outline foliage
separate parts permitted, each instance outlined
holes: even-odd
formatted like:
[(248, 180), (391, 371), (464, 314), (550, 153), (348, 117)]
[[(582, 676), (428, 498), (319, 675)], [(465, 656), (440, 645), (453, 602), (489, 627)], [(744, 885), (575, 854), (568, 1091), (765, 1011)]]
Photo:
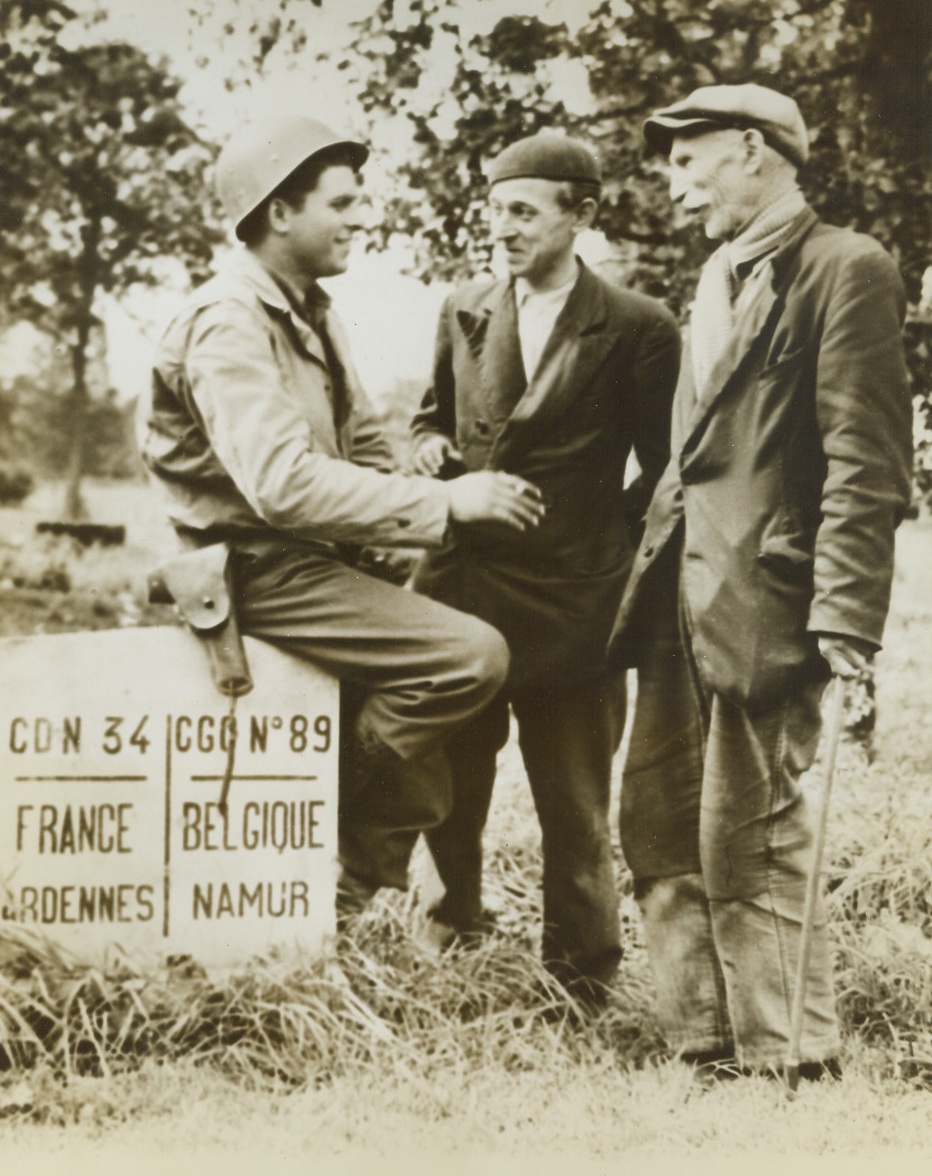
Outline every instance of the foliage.
[(875, 1040), (898, 1049), (905, 1059), (913, 1052), (908, 1043), (919, 1042), (919, 1054), (929, 1055), (932, 1048), (932, 834), (924, 806), (908, 801), (879, 814), (875, 812), (852, 825), (844, 846), (833, 863), (830, 881), (832, 918), (837, 944), (837, 967), (840, 988), (839, 1001), (845, 1021), (866, 1040)]
[[(350, 937), (342, 939), (339, 959), (308, 961), (270, 957), (245, 964), (232, 973), (209, 975), (186, 956), (159, 968), (140, 969), (122, 959), (101, 970), (74, 965), (48, 942), (25, 933), (5, 931), (0, 947), (0, 1070), (28, 1070), (46, 1063), (62, 1074), (107, 1074), (138, 1067), (144, 1059), (195, 1060), (243, 1080), (298, 1085), (317, 1083), (379, 1065), (410, 1065), (425, 1077), (465, 1066), (477, 1072), (489, 1064), (516, 1073), (560, 1048), (579, 1059), (594, 1048), (615, 1052), (635, 1068), (662, 1048), (650, 1011), (646, 976), (633, 977), (609, 1008), (578, 1037), (566, 1031), (571, 1023), (582, 1029), (585, 1018), (570, 996), (545, 972), (530, 945), (498, 936), (474, 949), (437, 957), (411, 937), (417, 921), (410, 907), (394, 903), (365, 916)], [(532, 877), (511, 878), (531, 891), (512, 893), (517, 908), (534, 905)]]
[(204, 175), (213, 153), (186, 124), (178, 97), (181, 83), (137, 48), (124, 43), (95, 43), (69, 8), (55, 0), (0, 0), (0, 29), (6, 36), (0, 51), (0, 146), (5, 162), (0, 178), (2, 317), (4, 322), (30, 321), (65, 350), (71, 365), (70, 434), (73, 442), (71, 514), (78, 509), (77, 480), (80, 476), (86, 426), (89, 348), (97, 319), (97, 301), (102, 292), (120, 293), (140, 284), (155, 284), (165, 274), (159, 260), (167, 256), (182, 261), (195, 277), (206, 273), (219, 232), (214, 209), (205, 193)]

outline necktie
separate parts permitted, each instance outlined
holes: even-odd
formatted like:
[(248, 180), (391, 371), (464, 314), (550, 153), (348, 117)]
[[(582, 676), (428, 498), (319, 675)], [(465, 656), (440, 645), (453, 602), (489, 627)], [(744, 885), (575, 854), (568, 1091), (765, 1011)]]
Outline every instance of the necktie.
[(327, 324), (327, 306), (313, 296), (313, 290), (306, 300), (307, 318), (321, 342), (330, 379), (331, 389), (331, 403), (334, 426), (338, 433), (347, 422), (349, 415), (349, 397), (345, 369), (334, 346)]

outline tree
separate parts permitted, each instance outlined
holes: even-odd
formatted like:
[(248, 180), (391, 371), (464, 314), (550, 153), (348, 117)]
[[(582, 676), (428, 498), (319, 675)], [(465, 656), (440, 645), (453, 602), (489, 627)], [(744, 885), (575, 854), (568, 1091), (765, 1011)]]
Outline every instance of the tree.
[(185, 122), (178, 96), (181, 84), (165, 67), (128, 43), (95, 42), (73, 11), (58, 0), (0, 0), (0, 151), (4, 160), (0, 181), (2, 315), (7, 322), (27, 320), (53, 338), (70, 359), (71, 385), (67, 415), (71, 443), (66, 472), (65, 517), (76, 518), (84, 512), (80, 491), (90, 396), (88, 369), (100, 295), (106, 291), (118, 295), (139, 283), (153, 285), (164, 278), (164, 257), (179, 259), (196, 278), (205, 274), (222, 231), (204, 178), (214, 153)]

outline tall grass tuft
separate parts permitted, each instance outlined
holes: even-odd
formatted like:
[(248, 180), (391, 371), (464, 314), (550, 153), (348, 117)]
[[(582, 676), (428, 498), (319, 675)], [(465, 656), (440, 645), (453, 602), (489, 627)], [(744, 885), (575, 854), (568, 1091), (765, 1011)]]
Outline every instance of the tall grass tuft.
[[(80, 967), (49, 943), (18, 927), (0, 937), (0, 1071), (71, 1080), (136, 1071), (144, 1062), (201, 1065), (249, 1087), (297, 1089), (373, 1072), (415, 1075), (418, 1082), (466, 1081), (491, 1070), (509, 1075), (595, 1065), (633, 1070), (653, 1065), (665, 1052), (653, 1010), (653, 989), (634, 901), (620, 876), (626, 956), (606, 1009), (589, 1015), (543, 968), (538, 957), (540, 859), (526, 822), (509, 809), (505, 824), (523, 824), (523, 833), (499, 840), (488, 857), (486, 899), (499, 912), (495, 932), (477, 944), (439, 954), (424, 947), (422, 906), (416, 893), (380, 898), (323, 960), (270, 955), (225, 972), (207, 972), (187, 956), (145, 968), (116, 956), (105, 968)], [(827, 868), (840, 1007), (846, 1033), (874, 1052), (874, 1064), (888, 1074), (910, 1074), (924, 1083), (932, 1072), (932, 838), (921, 795), (908, 804), (876, 801), (892, 794), (874, 768), (866, 784), (873, 802), (861, 808), (839, 805)]]
[(932, 1076), (932, 829), (928, 817), (927, 795), (903, 796), (891, 778), (886, 806), (849, 819), (844, 843), (834, 856), (829, 879), (833, 927), (835, 931), (840, 1008), (846, 1025), (865, 1040), (888, 1048), (897, 1063), (917, 1056), (927, 1060)]
[(268, 956), (228, 972), (209, 974), (187, 957), (144, 972), (121, 959), (101, 969), (76, 966), (47, 942), (19, 930), (0, 942), (0, 1070), (49, 1071), (62, 1078), (110, 1075), (138, 1068), (145, 1059), (203, 1064), (245, 1083), (288, 1087), (318, 1085), (372, 1066), (409, 1070), (429, 1082), (431, 1075), (477, 1072), (489, 1066), (513, 1073), (552, 1065), (558, 1053), (570, 1063), (599, 1054), (638, 1067), (662, 1048), (650, 1010), (650, 985), (644, 974), (629, 975), (601, 1014), (590, 1018), (545, 970), (529, 947), (499, 934), (473, 948), (456, 948), (440, 957), (418, 945), (419, 914), (412, 900), (388, 899), (364, 917), (335, 953), (320, 961)]

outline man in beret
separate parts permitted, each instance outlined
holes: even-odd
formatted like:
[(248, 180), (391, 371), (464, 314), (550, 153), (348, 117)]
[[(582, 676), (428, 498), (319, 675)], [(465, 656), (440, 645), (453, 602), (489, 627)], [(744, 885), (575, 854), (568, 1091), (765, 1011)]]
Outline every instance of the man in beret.
[[(492, 706), (458, 733), (447, 749), (454, 783), (454, 811), (427, 839), (446, 892), (431, 914), (440, 937), (482, 930), (482, 836), (493, 788), (496, 754), (507, 741), (510, 705), (543, 834), (543, 958), (552, 972), (584, 1001), (601, 1002), (622, 954), (608, 819), (610, 770), (625, 718), (624, 677), (606, 667), (605, 644), (630, 566), (644, 508), (668, 455), (669, 416), (679, 357), (678, 333), (670, 314), (648, 297), (607, 285), (575, 256), (575, 237), (594, 223), (602, 178), (597, 158), (584, 144), (557, 132), (542, 132), (507, 147), (489, 166), (491, 229), (507, 260), (508, 279), (470, 283), (449, 297), (440, 317), (432, 384), (414, 421), (416, 471), (444, 477), (464, 469), (508, 471), (539, 487), (547, 511), (538, 527), (519, 536), (495, 524), (454, 531), (453, 545), (428, 555), (417, 582), (422, 589), (493, 624), (506, 638), (513, 658), (506, 686)], [(640, 465), (641, 477), (625, 488), (625, 471), (632, 448)]]
[[(669, 155), (670, 196), (719, 244), (701, 273), (674, 408), (670, 462), (658, 485), (609, 648), (613, 666), (638, 666), (639, 700), (622, 782), (622, 846), (632, 872), (658, 988), (660, 1012), (670, 1045), (698, 1064), (777, 1072), (786, 1062), (806, 881), (812, 862), (813, 825), (799, 777), (813, 762), (820, 730), (820, 700), (829, 675), (851, 677), (880, 646), (892, 580), (894, 534), (910, 496), (911, 418), (901, 335), (905, 297), (893, 261), (874, 240), (821, 222), (801, 194), (796, 175), (808, 156), (807, 131), (795, 101), (762, 86), (704, 87), (646, 121), (647, 144)], [(818, 911), (806, 992), (800, 1075), (836, 1073), (839, 1043), (825, 915)]]
[(219, 193), (242, 245), (227, 256), (215, 276), (192, 294), (169, 323), (158, 346), (148, 406), (143, 458), (166, 494), (168, 513), (184, 549), (226, 553), (240, 629), (327, 671), (341, 680), (341, 732), (338, 921), (349, 922), (381, 886), (406, 888), (409, 856), (420, 831), (443, 818), (450, 805), (450, 781), (439, 747), (495, 694), (504, 679), (508, 655), (503, 639), (489, 626), (374, 577), (357, 567), (361, 548), (442, 545), (453, 523), (465, 534), (480, 520), (494, 520), (503, 533), (534, 527), (542, 509), (532, 485), (502, 472), (469, 474), (445, 484), (395, 471), (390, 449), (355, 374), (341, 327), (318, 280), (343, 272), (360, 218), (360, 169), (369, 151), (307, 116), (284, 113), (239, 127), (224, 147), (217, 164)]

